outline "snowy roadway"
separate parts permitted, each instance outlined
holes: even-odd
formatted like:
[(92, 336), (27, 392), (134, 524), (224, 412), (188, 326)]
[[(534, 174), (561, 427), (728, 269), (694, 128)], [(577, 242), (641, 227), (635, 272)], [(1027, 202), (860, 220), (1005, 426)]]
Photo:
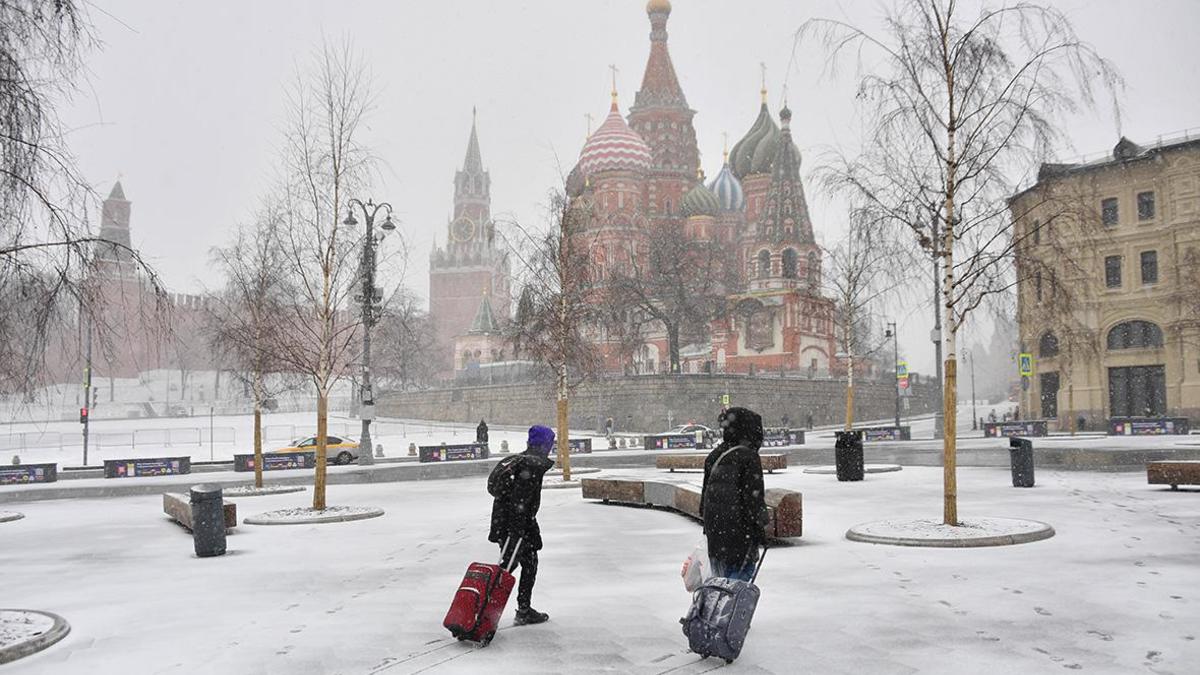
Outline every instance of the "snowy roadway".
[[(677, 621), (689, 604), (677, 571), (699, 534), (698, 525), (675, 513), (583, 502), (577, 490), (546, 490), (540, 517), (546, 542), (534, 605), (553, 617), (545, 626), (504, 628), (490, 647), (480, 651), (447, 640), (440, 622), (467, 562), (494, 557), (486, 538), (489, 500), (481, 477), (454, 480), (331, 486), (330, 503), (381, 506), (385, 517), (330, 526), (239, 527), (229, 539), (229, 556), (196, 560), (187, 534), (162, 516), (158, 496), (13, 504), (28, 517), (0, 526), (3, 606), (53, 610), (72, 623), (70, 636), (47, 651), (1, 668), (1, 673), (289, 673), (694, 673), (720, 665), (687, 655)], [(797, 470), (766, 476), (767, 486), (790, 487), (804, 493), (805, 535), (798, 545), (770, 550), (760, 580), (764, 595), (746, 647), (734, 670), (750, 673), (1048, 673), (1076, 670), (1092, 673), (1193, 673), (1200, 660), (1200, 491), (1172, 492), (1145, 484), (1144, 474), (1039, 471), (1037, 489), (1012, 489), (1007, 471), (983, 468), (960, 469), (960, 513), (1046, 520), (1059, 534), (1043, 542), (994, 549), (931, 550), (857, 544), (842, 538), (849, 525), (885, 517), (936, 517), (941, 512), (940, 470), (910, 467), (853, 485)], [(307, 502), (306, 493), (237, 500), (241, 516)], [(511, 626), (511, 607), (501, 625)]]

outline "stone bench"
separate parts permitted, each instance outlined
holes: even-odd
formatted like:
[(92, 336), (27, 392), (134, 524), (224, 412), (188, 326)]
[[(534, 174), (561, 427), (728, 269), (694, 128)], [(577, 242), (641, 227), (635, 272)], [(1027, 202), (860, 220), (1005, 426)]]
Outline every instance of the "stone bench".
[(1170, 485), (1172, 489), (1178, 489), (1178, 485), (1200, 485), (1200, 460), (1165, 460), (1163, 461), (1153, 461), (1146, 464), (1148, 484), (1163, 484)]
[[(702, 470), (707, 455), (701, 454), (678, 454), (674, 455), (661, 455), (656, 458), (656, 469), (663, 469), (673, 472), (677, 470)], [(787, 454), (759, 454), (762, 468), (769, 473), (787, 468)]]
[[(166, 515), (190, 531), (192, 527), (192, 513), (189, 495), (180, 493), (163, 493), (163, 510)], [(238, 524), (235, 503), (224, 500), (223, 505), (225, 528), (230, 529), (235, 528)]]
[[(700, 519), (700, 485), (692, 482), (672, 480), (642, 480), (634, 478), (582, 478), (581, 485), (583, 498), (617, 503), (670, 508), (695, 519)], [(769, 488), (764, 496), (770, 519), (764, 530), (768, 537), (774, 539), (796, 538), (802, 536), (802, 495), (797, 491)]]

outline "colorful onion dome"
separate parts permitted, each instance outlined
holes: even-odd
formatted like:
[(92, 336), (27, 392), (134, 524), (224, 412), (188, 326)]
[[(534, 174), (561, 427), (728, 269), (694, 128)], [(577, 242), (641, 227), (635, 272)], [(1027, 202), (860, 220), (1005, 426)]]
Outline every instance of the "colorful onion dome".
[(681, 202), (681, 208), (685, 217), (700, 216), (714, 216), (719, 212), (721, 205), (716, 195), (705, 186), (701, 179), (683, 198)]
[(716, 196), (721, 210), (727, 212), (738, 212), (743, 210), (745, 202), (743, 189), (740, 182), (732, 172), (727, 158), (725, 163), (717, 176), (709, 185), (710, 191)]
[(603, 171), (618, 170), (645, 172), (651, 168), (653, 158), (649, 147), (642, 137), (630, 128), (619, 111), (614, 92), (611, 109), (604, 122), (588, 139), (581, 151), (577, 167), (585, 177)]
[(761, 106), (759, 114), (752, 126), (745, 136), (734, 145), (730, 157), (730, 166), (735, 177), (742, 179), (751, 174), (757, 172), (752, 169), (758, 145), (768, 136), (778, 136), (778, 129), (764, 100)]

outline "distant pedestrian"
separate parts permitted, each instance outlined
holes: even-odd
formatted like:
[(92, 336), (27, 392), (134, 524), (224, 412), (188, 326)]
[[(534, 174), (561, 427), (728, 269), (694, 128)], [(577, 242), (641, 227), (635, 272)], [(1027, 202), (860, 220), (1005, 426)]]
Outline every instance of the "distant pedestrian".
[(806, 428), (811, 431), (814, 427), (813, 420), (813, 416), (810, 410), (806, 416)]
[(614, 420), (612, 417), (608, 417), (605, 423), (605, 429), (607, 437), (612, 437), (614, 430)]
[(785, 413), (782, 417), (782, 427), (786, 430), (789, 426), (789, 416)]
[(479, 424), (476, 429), (476, 443), (487, 445), (489, 442), (489, 429), (485, 421), (481, 419)]
[(538, 553), (543, 544), (537, 519), (544, 475), (554, 464), (548, 457), (555, 443), (555, 433), (546, 426), (536, 425), (529, 429), (526, 449), (523, 453), (507, 457), (497, 464), (488, 478), (488, 491), (494, 498), (489, 536), (489, 541), (500, 545), (502, 557), (508, 554), (503, 550), (507, 540), (520, 541), (519, 548), (514, 554), (522, 569), (518, 589), (518, 606), (515, 621), (516, 625), (544, 623), (549, 618), (547, 614), (532, 609), (531, 598), (538, 568)]
[(764, 437), (761, 416), (745, 408), (732, 407), (719, 417), (723, 441), (706, 457), (700, 508), (713, 573), (717, 576), (750, 581), (758, 558), (758, 550), (765, 539), (764, 528), (769, 519), (764, 499), (765, 490), (759, 453)]

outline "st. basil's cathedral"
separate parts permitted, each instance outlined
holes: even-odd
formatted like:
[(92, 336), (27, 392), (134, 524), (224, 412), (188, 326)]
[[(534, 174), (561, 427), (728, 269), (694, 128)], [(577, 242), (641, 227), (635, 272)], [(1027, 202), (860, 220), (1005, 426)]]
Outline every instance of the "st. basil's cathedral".
[[(692, 341), (681, 349), (683, 372), (751, 373), (757, 371), (827, 373), (835, 355), (832, 301), (821, 295), (821, 249), (817, 246), (800, 176), (801, 156), (790, 131), (791, 112), (784, 104), (777, 124), (768, 107), (764, 83), (758, 115), (744, 136), (726, 153), (716, 177), (705, 185), (693, 118), (668, 50), (667, 24), (672, 9), (669, 0), (650, 0), (646, 7), (650, 25), (650, 52), (643, 79), (627, 118), (621, 114), (615, 89), (607, 118), (587, 139), (566, 184), (570, 200), (587, 200), (590, 211), (587, 229), (574, 239), (588, 249), (590, 285), (600, 289), (609, 275), (631, 269), (638, 256), (646, 256), (650, 228), (664, 228), (681, 236), (733, 248), (737, 270), (724, 315), (710, 324), (707, 339)], [(447, 264), (455, 247), (436, 248), (431, 259), (431, 314), (442, 338), (455, 334), (454, 370), (506, 359), (493, 308), (509, 306), (507, 258), (497, 249), (489, 222), (457, 226), (457, 217), (448, 226), (452, 240), (459, 226), (473, 244), (470, 267)], [(659, 372), (667, 370), (668, 345), (665, 330), (651, 328), (640, 336), (640, 345), (631, 355), (601, 330), (593, 332), (611, 372)], [(465, 166), (456, 180), (456, 213), (461, 209), (463, 172), (479, 174), (486, 200), (487, 177), (478, 161), (478, 141), (473, 127)], [(454, 295), (439, 289), (449, 286), (462, 290)]]

